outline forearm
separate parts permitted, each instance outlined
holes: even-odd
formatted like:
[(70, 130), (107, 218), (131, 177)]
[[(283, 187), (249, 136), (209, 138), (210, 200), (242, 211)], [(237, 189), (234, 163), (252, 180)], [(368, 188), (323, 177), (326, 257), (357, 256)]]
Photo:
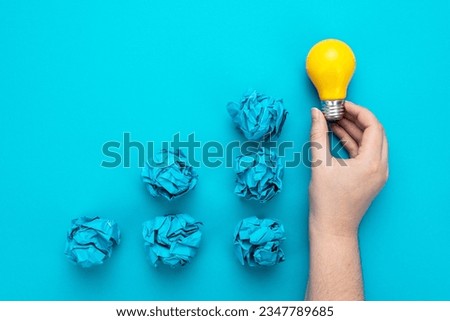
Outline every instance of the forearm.
[(310, 267), (308, 287), (306, 296), (306, 300), (364, 300), (362, 276), (359, 251), (357, 232), (351, 233), (347, 235), (338, 235), (322, 230), (313, 223), (310, 222), (309, 230), (310, 248)]

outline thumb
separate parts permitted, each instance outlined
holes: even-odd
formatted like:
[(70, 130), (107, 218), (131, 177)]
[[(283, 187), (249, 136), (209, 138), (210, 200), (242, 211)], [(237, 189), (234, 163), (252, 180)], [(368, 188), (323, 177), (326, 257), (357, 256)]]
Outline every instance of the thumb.
[(329, 147), (328, 128), (326, 120), (324, 116), (320, 110), (314, 107), (311, 110), (312, 122), (310, 136), (312, 161), (311, 159), (311, 166), (314, 167), (326, 162), (326, 161), (329, 156)]

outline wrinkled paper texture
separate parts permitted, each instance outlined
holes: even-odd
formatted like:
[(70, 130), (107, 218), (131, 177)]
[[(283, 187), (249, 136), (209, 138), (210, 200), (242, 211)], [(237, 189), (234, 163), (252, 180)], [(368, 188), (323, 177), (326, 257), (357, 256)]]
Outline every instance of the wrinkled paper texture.
[(286, 118), (287, 112), (284, 107), (282, 99), (275, 99), (254, 91), (249, 94), (245, 95), (239, 103), (233, 102), (228, 103), (227, 108), (228, 112), (237, 128), (241, 131), (248, 140), (256, 141), (267, 140), (271, 138), (277, 138), (280, 134)]
[(285, 260), (284, 254), (279, 244), (285, 239), (285, 231), (283, 225), (271, 219), (259, 219), (254, 216), (242, 220), (236, 227), (234, 236), (235, 252), (239, 260), (242, 265), (248, 264), (250, 266), (272, 266)]
[(189, 165), (186, 157), (181, 150), (170, 150), (164, 149), (155, 155), (155, 164), (146, 163), (141, 175), (146, 188), (153, 197), (161, 196), (169, 200), (184, 195), (195, 187), (197, 183), (198, 177), (192, 166)]
[(195, 256), (200, 244), (202, 234), (200, 230), (202, 223), (197, 221), (187, 214), (178, 214), (174, 215), (158, 216), (151, 220), (144, 222), (143, 227), (143, 236), (146, 251), (152, 264), (156, 267), (160, 263), (168, 265), (172, 267), (182, 266), (190, 262), (193, 257)]
[(236, 180), (235, 193), (239, 196), (248, 199), (261, 201), (259, 202), (263, 203), (272, 199), (276, 194), (282, 190), (282, 180), (284, 173), (284, 168), (281, 160), (276, 154), (274, 149), (260, 148), (257, 152), (249, 155), (241, 155), (236, 158), (235, 164)]
[(65, 253), (69, 260), (84, 268), (88, 268), (97, 265), (103, 264), (104, 261), (111, 256), (113, 246), (120, 243), (120, 231), (118, 225), (113, 220), (105, 219), (98, 217), (81, 217), (76, 219), (72, 220), (72, 226), (68, 232)]

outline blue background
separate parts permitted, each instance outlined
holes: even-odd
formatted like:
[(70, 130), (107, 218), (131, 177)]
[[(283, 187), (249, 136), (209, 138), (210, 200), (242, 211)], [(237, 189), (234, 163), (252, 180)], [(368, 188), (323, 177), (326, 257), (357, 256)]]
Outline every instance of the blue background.
[[(310, 172), (305, 165), (285, 170), (284, 191), (267, 204), (261, 205), (241, 200), (233, 194), (234, 171), (224, 167), (213, 169), (201, 167), (199, 184), (195, 190), (181, 199), (171, 202), (151, 198), (142, 186), (135, 150), (131, 168), (106, 169), (100, 166), (103, 160), (102, 145), (109, 140), (121, 141), (124, 132), (130, 132), (133, 140), (144, 142), (170, 140), (177, 131), (184, 137), (193, 132), (200, 141), (216, 140), (225, 144), (243, 137), (234, 129), (225, 107), (229, 100), (238, 100), (249, 87), (284, 100), (289, 114), (280, 140), (294, 140), (298, 150), (308, 139), (310, 123), (309, 108), (319, 102), (316, 93), (305, 74), (304, 61), (310, 46), (324, 38), (334, 37), (346, 41), (354, 50), (358, 64), (349, 92), (348, 99), (371, 108), (385, 126), (390, 144), (390, 180), (370, 209), (361, 225), (360, 240), (366, 295), (368, 300), (450, 300), (450, 234), (448, 121), (450, 114), (448, 103), (450, 39), (448, 17), (450, 13), (448, 1), (307, 1), (206, 1), (156, 1), (146, 0), (124, 1), (12, 1), (0, 0), (0, 299), (123, 300), (300, 300), (304, 297), (308, 268), (307, 218), (308, 212), (307, 190)], [(141, 233), (142, 222), (157, 215), (186, 211), (205, 223), (203, 245), (192, 264), (181, 270), (153, 269), (145, 258)], [(100, 215), (114, 219), (120, 224), (123, 235), (122, 242), (106, 265), (90, 270), (82, 270), (70, 264), (63, 255), (66, 234), (71, 219), (81, 215)], [(284, 247), (287, 261), (272, 269), (252, 270), (240, 266), (233, 255), (232, 234), (237, 221), (251, 215), (276, 218), (286, 225), (287, 237)]]

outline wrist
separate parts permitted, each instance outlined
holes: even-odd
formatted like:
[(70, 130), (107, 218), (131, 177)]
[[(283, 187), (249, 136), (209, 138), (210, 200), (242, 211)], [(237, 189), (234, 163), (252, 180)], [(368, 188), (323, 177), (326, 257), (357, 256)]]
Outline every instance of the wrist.
[(325, 227), (310, 219), (309, 230), (310, 259), (309, 262), (310, 266), (308, 292), (307, 297), (308, 300), (364, 300), (362, 281), (362, 275), (360, 261), (358, 236), (357, 229), (344, 233), (340, 228), (338, 233), (335, 229), (330, 230), (328, 226)]
[(357, 231), (349, 231), (345, 233), (341, 231), (337, 232), (334, 230), (324, 229), (320, 226), (310, 223), (309, 228), (309, 236), (310, 250), (312, 254), (317, 255), (317, 253), (329, 258), (333, 261), (339, 260), (353, 254), (351, 253), (359, 252), (359, 243)]
[(309, 219), (309, 232), (310, 238), (320, 237), (321, 238), (334, 238), (357, 239), (358, 237), (358, 231), (359, 223), (351, 222), (344, 220), (335, 219), (323, 218), (310, 212)]

